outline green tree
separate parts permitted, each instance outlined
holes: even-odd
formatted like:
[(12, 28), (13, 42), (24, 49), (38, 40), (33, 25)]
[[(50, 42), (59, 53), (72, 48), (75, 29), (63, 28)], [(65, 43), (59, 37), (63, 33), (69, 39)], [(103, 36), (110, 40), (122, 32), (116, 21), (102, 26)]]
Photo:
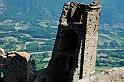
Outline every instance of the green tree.
[(43, 57), (46, 58), (48, 57), (48, 52), (44, 52), (46, 53), (43, 53)]
[(104, 48), (108, 48), (109, 44), (108, 42), (104, 42), (103, 45)]
[(112, 40), (110, 43), (111, 48), (117, 48), (119, 46), (117, 42), (115, 41), (117, 40)]
[(39, 50), (39, 46), (38, 43), (31, 43), (25, 47), (28, 48), (25, 50), (30, 51), (38, 51)]

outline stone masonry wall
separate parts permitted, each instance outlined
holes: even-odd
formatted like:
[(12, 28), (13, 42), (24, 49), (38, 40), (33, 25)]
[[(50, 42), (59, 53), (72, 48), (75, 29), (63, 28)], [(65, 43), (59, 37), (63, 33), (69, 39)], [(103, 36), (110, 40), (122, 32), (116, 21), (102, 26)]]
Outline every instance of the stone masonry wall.
[(120, 68), (115, 68), (108, 71), (103, 72), (97, 75), (94, 75), (95, 71), (96, 53), (98, 36), (98, 32), (101, 8), (99, 0), (95, 0), (90, 4), (84, 4), (76, 2), (67, 2), (64, 4), (62, 13), (60, 19), (60, 23), (58, 26), (58, 31), (52, 54), (52, 58), (51, 58), (47, 67), (47, 68), (35, 71), (35, 62), (34, 60), (28, 53), (24, 52), (13, 52), (6, 54), (4, 53), (3, 49), (0, 49), (0, 72), (3, 72), (4, 76), (2, 79), (0, 76), (0, 82), (78, 82), (124, 82), (124, 67)]
[(7, 55), (3, 55), (3, 53), (0, 57), (0, 71), (4, 73), (5, 75), (4, 79), (3, 77), (4, 82), (75, 82), (82, 78), (91, 76), (95, 71), (96, 51), (98, 37), (99, 19), (101, 7), (99, 3), (99, 1), (95, 0), (90, 4), (83, 4), (76, 2), (67, 2), (64, 4), (62, 13), (60, 19), (60, 23), (58, 26), (58, 31), (57, 35), (52, 54), (52, 56), (51, 60), (50, 60), (47, 68), (42, 70), (42, 69), (38, 71), (35, 72), (35, 64), (33, 60), (31, 59), (29, 54), (20, 53), (14, 52), (16, 53), (11, 53)]
[(21, 81), (26, 82), (27, 82), (27, 63), (25, 59), (19, 56), (11, 57), (4, 58), (0, 56), (0, 71), (3, 72), (4, 75), (3, 82), (23, 82)]
[(94, 6), (96, 4), (98, 3), (96, 3), (93, 5), (94, 4), (90, 4), (91, 8), (87, 13), (87, 17), (86, 22), (87, 20), (86, 27), (86, 36), (85, 41), (84, 52), (83, 67), (83, 72), (82, 77), (88, 77), (94, 74), (95, 72), (94, 68), (95, 69), (96, 58), (97, 48), (98, 33), (99, 26), (100, 16), (101, 7), (100, 5)]
[(36, 77), (35, 82), (75, 82), (85, 77), (88, 77), (95, 73), (95, 69), (96, 53), (97, 43), (98, 37), (99, 19), (101, 7), (98, 1), (95, 0), (94, 2), (89, 5), (87, 4), (83, 4), (76, 2), (67, 2), (64, 4), (62, 13), (60, 19), (60, 23), (58, 26), (58, 31), (54, 46), (51, 59), (49, 62), (48, 66), (45, 70), (39, 71)]
[(2, 78), (0, 78), (0, 82), (33, 82), (33, 81), (35, 77), (35, 63), (34, 59), (32, 59), (28, 53), (24, 52), (11, 52), (7, 54), (4, 53), (0, 54), (0, 73), (1, 71), (4, 75), (4, 77)]

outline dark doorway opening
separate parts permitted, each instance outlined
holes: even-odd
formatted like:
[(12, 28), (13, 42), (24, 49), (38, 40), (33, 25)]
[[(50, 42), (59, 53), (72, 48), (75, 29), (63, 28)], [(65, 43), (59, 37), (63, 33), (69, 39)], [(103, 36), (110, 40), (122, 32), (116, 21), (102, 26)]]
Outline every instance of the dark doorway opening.
[(69, 68), (69, 72), (71, 72), (73, 70), (76, 59), (76, 53), (78, 42), (78, 34), (74, 31), (70, 29), (62, 31), (62, 33), (60, 45), (61, 49), (60, 48), (60, 53), (64, 53), (62, 54), (67, 56), (65, 57), (69, 57), (69, 63), (68, 61), (69, 66), (68, 70)]
[(64, 30), (62, 33), (61, 44), (60, 42), (61, 46), (61, 51), (70, 52), (74, 52), (75, 53), (78, 43), (78, 36), (76, 32), (72, 30), (68, 29), (70, 30)]
[(71, 56), (70, 55), (69, 66), (69, 72), (71, 72), (74, 66), (75, 58)]

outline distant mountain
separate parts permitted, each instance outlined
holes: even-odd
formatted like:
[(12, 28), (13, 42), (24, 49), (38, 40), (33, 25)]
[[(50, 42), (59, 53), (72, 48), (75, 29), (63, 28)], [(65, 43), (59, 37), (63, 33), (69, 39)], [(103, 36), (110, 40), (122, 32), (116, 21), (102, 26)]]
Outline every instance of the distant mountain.
[(118, 22), (123, 23), (124, 23), (124, 8), (123, 10), (124, 6), (123, 3), (124, 5), (124, 1), (122, 0), (100, 0), (103, 8), (102, 7), (101, 18), (101, 23), (107, 23), (112, 25), (116, 23), (120, 23)]
[[(38, 19), (44, 20), (46, 19), (51, 20), (55, 19), (53, 20), (59, 20), (60, 15), (62, 10), (62, 7), (64, 3), (70, 1), (74, 1), (72, 0), (0, 0), (0, 21), (6, 19), (21, 20), (25, 20), (30, 19), (28, 20), (34, 19)], [(124, 8), (123, 10), (124, 6), (124, 1), (122, 0), (100, 0), (103, 8), (102, 7), (101, 20), (102, 25), (103, 23), (107, 23), (111, 25), (115, 24), (116, 23), (124, 23), (123, 19), (124, 19), (123, 13), (124, 15)], [(94, 0), (75, 0), (75, 1), (83, 3), (87, 3), (88, 4), (92, 2)]]

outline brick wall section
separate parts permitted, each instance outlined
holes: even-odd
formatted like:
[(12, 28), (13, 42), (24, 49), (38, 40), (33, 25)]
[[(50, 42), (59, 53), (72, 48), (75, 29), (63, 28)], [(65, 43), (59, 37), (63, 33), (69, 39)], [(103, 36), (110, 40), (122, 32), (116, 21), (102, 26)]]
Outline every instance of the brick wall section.
[(115, 68), (108, 70), (106, 70), (106, 71), (99, 74), (97, 74), (87, 78), (85, 78), (77, 82), (124, 82), (124, 67), (118, 67), (120, 68)]

